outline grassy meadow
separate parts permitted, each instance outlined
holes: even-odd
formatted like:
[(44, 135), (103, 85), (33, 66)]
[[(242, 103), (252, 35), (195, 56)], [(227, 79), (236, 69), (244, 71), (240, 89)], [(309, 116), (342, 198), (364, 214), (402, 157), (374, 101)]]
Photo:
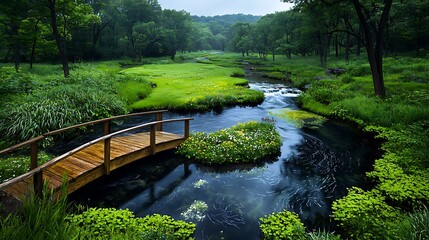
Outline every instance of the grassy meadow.
[(154, 86), (150, 94), (145, 98), (132, 103), (130, 107), (134, 110), (166, 109), (196, 111), (207, 110), (215, 108), (221, 108), (226, 105), (239, 104), (256, 104), (262, 102), (264, 96), (259, 92), (246, 88), (247, 84), (247, 80), (231, 76), (243, 74), (243, 70), (235, 68), (229, 68), (218, 66), (212, 64), (190, 63), (181, 63), (179, 64), (159, 64), (145, 65), (122, 70), (120, 73), (126, 76), (142, 76), (149, 81)]

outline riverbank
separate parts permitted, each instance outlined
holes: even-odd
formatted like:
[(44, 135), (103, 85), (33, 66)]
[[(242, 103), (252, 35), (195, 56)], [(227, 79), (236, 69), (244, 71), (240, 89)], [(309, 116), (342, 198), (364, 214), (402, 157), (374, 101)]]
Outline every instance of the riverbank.
[[(373, 171), (367, 173), (367, 177), (375, 183), (375, 187), (367, 192), (353, 187), (347, 196), (335, 202), (333, 206), (334, 213), (333, 217), (342, 228), (344, 236), (353, 236), (357, 239), (397, 239), (402, 237), (407, 240), (420, 230), (411, 228), (414, 214), (410, 217), (409, 213), (419, 212), (427, 207), (429, 200), (429, 163), (427, 159), (429, 155), (429, 96), (429, 60), (404, 57), (385, 58), (385, 76), (387, 96), (384, 100), (374, 96), (368, 64), (363, 60), (352, 61), (348, 64), (337, 62), (330, 67), (344, 69), (345, 73), (340, 75), (322, 74), (315, 71), (308, 75), (290, 74), (287, 61), (281, 66), (276, 63), (264, 64), (262, 69), (268, 70), (267, 75), (289, 76), (288, 80), (298, 86), (308, 88), (299, 100), (302, 107), (307, 110), (332, 118), (355, 123), (358, 127), (374, 132), (384, 141), (382, 148), (384, 152), (383, 157), (375, 162)], [(426, 209), (422, 216), (428, 216)]]

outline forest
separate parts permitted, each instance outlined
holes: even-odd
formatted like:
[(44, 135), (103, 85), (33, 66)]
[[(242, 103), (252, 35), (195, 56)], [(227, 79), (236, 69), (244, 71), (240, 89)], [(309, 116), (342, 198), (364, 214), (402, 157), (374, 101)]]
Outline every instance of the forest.
[[(364, 133), (340, 154), (326, 149), (329, 139), (315, 150), (306, 145), (295, 149), (313, 152), (300, 154), (312, 156), (324, 151), (327, 155), (340, 156), (324, 168), (312, 158), (308, 167), (303, 157), (291, 156), (290, 161), (302, 160), (298, 172), (309, 171), (306, 176), (321, 174), (323, 184), (317, 189), (328, 195), (318, 203), (315, 196), (307, 196), (306, 207), (295, 202), (281, 209), (249, 209), (255, 215), (248, 225), (258, 233), (244, 230), (244, 204), (222, 197), (224, 203), (193, 199), (187, 211), (172, 216), (156, 214), (139, 215), (136, 210), (110, 206), (102, 200), (100, 204), (71, 206), (67, 198), (53, 202), (47, 188), (42, 199), (30, 195), (19, 211), (0, 205), (0, 239), (166, 239), (232, 239), (240, 234), (255, 239), (427, 239), (429, 230), (429, 147), (429, 0), (388, 0), (380, 1), (358, 0), (283, 0), (295, 4), (292, 9), (262, 16), (239, 14), (216, 16), (192, 16), (189, 12), (165, 9), (155, 0), (15, 0), (0, 2), (0, 150), (58, 129), (86, 122), (134, 112), (167, 109), (175, 113), (204, 118), (207, 112), (213, 113), (213, 117), (236, 119), (235, 113), (245, 112), (244, 121), (256, 113), (262, 122), (238, 122), (235, 127), (221, 122), (222, 130), (203, 127), (167, 158), (183, 157), (182, 162), (192, 161), (201, 177), (214, 166), (213, 174), (229, 179), (252, 175), (262, 178), (268, 166), (274, 166), (285, 159), (272, 159), (283, 155), (282, 142), (290, 140), (283, 121), (306, 133), (300, 137), (306, 138), (318, 129), (325, 129), (328, 121), (339, 122)], [(0, 182), (5, 182), (28, 171), (28, 148), (16, 153), (0, 156)], [(59, 142), (75, 138), (79, 131), (46, 140), (40, 144), (39, 163), (44, 163), (53, 157), (52, 146)], [(265, 106), (268, 95), (292, 88), (293, 105)], [(362, 147), (364, 152), (373, 147), (378, 149), (364, 154), (370, 163), (348, 167), (344, 156)], [(209, 174), (206, 179), (195, 179), (190, 188), (196, 192), (210, 189), (212, 179)], [(319, 209), (325, 202), (328, 207), (324, 217), (310, 217), (306, 208)], [(212, 225), (229, 223), (231, 228), (216, 232), (205, 225), (209, 218)], [(333, 136), (338, 144), (347, 145), (347, 139), (339, 129)], [(225, 210), (223, 222), (215, 218), (214, 208)], [(352, 168), (363, 169), (361, 173), (351, 173), (347, 176), (337, 175)], [(142, 192), (155, 184), (144, 178)], [(243, 169), (228, 170), (232, 164), (243, 164)], [(261, 92), (267, 81), (271, 85), (267, 92)], [(274, 182), (275, 175), (264, 180)]]

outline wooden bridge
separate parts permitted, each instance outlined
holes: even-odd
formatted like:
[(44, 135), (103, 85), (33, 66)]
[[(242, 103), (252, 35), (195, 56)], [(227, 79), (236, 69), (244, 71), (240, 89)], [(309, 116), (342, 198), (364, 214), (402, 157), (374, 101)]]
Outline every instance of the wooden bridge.
[[(108, 175), (112, 171), (125, 165), (158, 152), (175, 148), (181, 144), (189, 135), (189, 123), (192, 118), (184, 118), (163, 120), (162, 115), (166, 110), (123, 115), (89, 122), (49, 132), (40, 136), (0, 151), (0, 156), (11, 152), (21, 148), (30, 146), (30, 171), (20, 176), (0, 184), (0, 190), (7, 193), (22, 202), (31, 193), (41, 196), (44, 183), (55, 193), (60, 191), (63, 185), (67, 185), (66, 189), (68, 194), (80, 188), (90, 182), (104, 175)], [(40, 166), (37, 165), (38, 155), (38, 146), (40, 142), (46, 138), (74, 129), (96, 124), (104, 124), (104, 135), (80, 146), (66, 153), (56, 157)], [(156, 115), (155, 121), (147, 123), (114, 132), (111, 132), (111, 122), (117, 120), (133, 116), (141, 116), (144, 115)], [(174, 134), (163, 131), (163, 124), (173, 123), (174, 122), (184, 122), (184, 126), (183, 135)], [(134, 133), (145, 128), (151, 131)]]

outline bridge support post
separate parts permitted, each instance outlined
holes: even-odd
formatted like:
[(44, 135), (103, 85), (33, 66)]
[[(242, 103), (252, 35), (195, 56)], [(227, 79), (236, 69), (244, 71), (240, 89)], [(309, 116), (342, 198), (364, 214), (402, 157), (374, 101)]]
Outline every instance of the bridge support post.
[[(156, 121), (162, 121), (163, 118), (162, 113), (162, 112), (158, 113), (157, 112)], [(157, 127), (157, 128), (158, 131), (162, 131), (163, 130), (163, 126), (162, 123), (159, 123)]]
[(156, 153), (156, 127), (155, 125), (151, 125), (150, 128), (150, 146), (152, 155), (155, 155)]
[[(34, 192), (37, 197), (41, 198), (43, 193), (42, 194), (43, 186), (43, 180), (42, 171), (40, 171), (33, 176), (33, 184)], [(38, 167), (38, 162), (37, 164), (38, 158), (38, 141), (31, 143), (31, 148), (30, 152), (31, 156), (31, 163), (30, 170), (34, 169)]]
[(189, 137), (190, 133), (190, 120), (185, 120), (184, 133), (184, 138), (187, 139)]
[[(111, 174), (110, 173), (110, 158), (111, 138), (109, 138), (104, 140), (104, 173), (107, 175)], [(111, 130), (111, 126), (110, 121), (106, 121), (104, 124), (104, 134), (106, 135), (110, 134)]]

